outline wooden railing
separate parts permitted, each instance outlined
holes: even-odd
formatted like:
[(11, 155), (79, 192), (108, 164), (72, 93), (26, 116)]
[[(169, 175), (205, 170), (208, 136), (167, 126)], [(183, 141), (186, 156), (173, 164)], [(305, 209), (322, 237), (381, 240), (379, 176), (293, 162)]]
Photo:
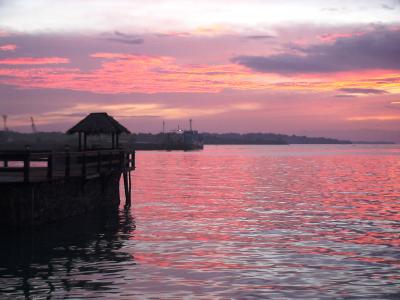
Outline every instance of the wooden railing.
[(115, 170), (128, 171), (135, 168), (135, 152), (122, 150), (95, 150), (91, 151), (72, 152), (68, 151), (63, 152), (41, 151), (0, 151), (0, 182), (5, 181), (21, 181), (25, 182), (50, 180), (54, 179), (76, 177), (88, 177), (95, 176)]

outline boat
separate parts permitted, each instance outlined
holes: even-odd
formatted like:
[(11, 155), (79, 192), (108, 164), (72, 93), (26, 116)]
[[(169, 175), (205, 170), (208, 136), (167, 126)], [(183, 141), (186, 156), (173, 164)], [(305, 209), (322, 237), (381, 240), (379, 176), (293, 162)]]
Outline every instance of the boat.
[(156, 135), (155, 139), (144, 141), (143, 140), (135, 142), (134, 147), (137, 150), (182, 150), (186, 151), (193, 150), (199, 150), (203, 149), (204, 143), (203, 137), (197, 130), (193, 130), (192, 125), (192, 120), (190, 120), (190, 130), (183, 130), (178, 127), (178, 130), (165, 131), (165, 124), (163, 121), (163, 130), (160, 134)]
[(199, 150), (203, 149), (204, 145), (204, 141), (202, 135), (196, 130), (192, 130), (192, 120), (190, 120), (190, 130), (185, 130), (177, 129), (179, 130), (169, 132), (164, 135), (165, 139), (164, 143), (166, 144), (168, 150), (174, 150), (178, 149), (187, 151), (188, 150)]

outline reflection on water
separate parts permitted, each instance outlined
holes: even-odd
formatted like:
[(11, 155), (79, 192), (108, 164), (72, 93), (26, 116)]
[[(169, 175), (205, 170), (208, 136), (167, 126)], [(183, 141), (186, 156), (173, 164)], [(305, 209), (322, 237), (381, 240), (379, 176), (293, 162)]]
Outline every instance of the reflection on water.
[(134, 199), (131, 212), (110, 212), (77, 219), (32, 234), (2, 238), (0, 265), (0, 296), (38, 298), (90, 298), (143, 299), (148, 298), (177, 299), (187, 297), (207, 299), (214, 298), (254, 299), (259, 298), (297, 298), (306, 299), (321, 298), (400, 299), (400, 148), (395, 146), (340, 146), (212, 146), (200, 152), (141, 152), (137, 154), (137, 170), (133, 173)]
[(134, 222), (129, 212), (120, 213), (116, 211), (101, 212), (99, 211), (84, 217), (76, 217), (58, 224), (54, 224), (39, 231), (26, 232), (11, 236), (10, 234), (3, 236), (1, 249), (0, 278), (0, 295), (7, 296), (11, 298), (25, 296), (25, 298), (34, 299), (49, 297), (59, 298), (68, 296), (73, 298), (85, 296), (90, 297), (93, 292), (105, 291), (111, 293), (119, 290), (118, 284), (120, 271), (128, 269), (136, 263), (130, 254), (121, 250), (124, 246), (124, 241), (128, 239), (134, 229)]

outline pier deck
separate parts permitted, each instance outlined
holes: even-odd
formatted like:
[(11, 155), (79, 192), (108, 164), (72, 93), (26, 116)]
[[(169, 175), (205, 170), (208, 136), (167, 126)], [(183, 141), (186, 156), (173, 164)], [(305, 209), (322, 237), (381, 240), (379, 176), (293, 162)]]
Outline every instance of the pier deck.
[(16, 183), (20, 182), (25, 183), (48, 182), (49, 181), (66, 179), (71, 178), (95, 178), (116, 170), (123, 172), (129, 171), (135, 169), (135, 152), (118, 149), (105, 149), (100, 150), (91, 150), (75, 152), (66, 151), (64, 152), (40, 151), (0, 151), (0, 184)]

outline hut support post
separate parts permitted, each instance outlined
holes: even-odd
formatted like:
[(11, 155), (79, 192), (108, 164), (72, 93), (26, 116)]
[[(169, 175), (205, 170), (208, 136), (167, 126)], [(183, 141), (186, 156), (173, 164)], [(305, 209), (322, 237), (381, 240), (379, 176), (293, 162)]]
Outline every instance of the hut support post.
[(53, 155), (51, 152), (48, 156), (47, 161), (47, 177), (49, 180), (52, 179), (53, 175)]
[(83, 177), (85, 178), (87, 174), (85, 173), (87, 173), (86, 164), (86, 153), (84, 152), (81, 158), (82, 160), (81, 172), (82, 176)]
[(102, 160), (101, 153), (102, 152), (98, 151), (97, 156), (97, 173), (100, 174), (101, 172), (101, 168)]
[(125, 198), (125, 207), (128, 208), (131, 206), (131, 193), (130, 172), (124, 170), (123, 175), (124, 182)]
[(24, 178), (24, 182), (29, 182), (30, 172), (30, 155), (31, 154), (27, 153), (24, 159), (23, 172)]
[(82, 151), (82, 132), (79, 132), (78, 135), (78, 141), (79, 139), (78, 143), (78, 147), (79, 151)]
[(65, 158), (65, 177), (68, 178), (69, 178), (70, 174), (70, 155), (69, 151), (66, 151)]
[(128, 171), (128, 180), (129, 186), (128, 184), (129, 192), (129, 206), (131, 203), (131, 194), (132, 190), (131, 175), (131, 171)]
[(84, 138), (84, 149), (86, 152), (87, 148), (87, 134), (85, 133), (83, 134)]

